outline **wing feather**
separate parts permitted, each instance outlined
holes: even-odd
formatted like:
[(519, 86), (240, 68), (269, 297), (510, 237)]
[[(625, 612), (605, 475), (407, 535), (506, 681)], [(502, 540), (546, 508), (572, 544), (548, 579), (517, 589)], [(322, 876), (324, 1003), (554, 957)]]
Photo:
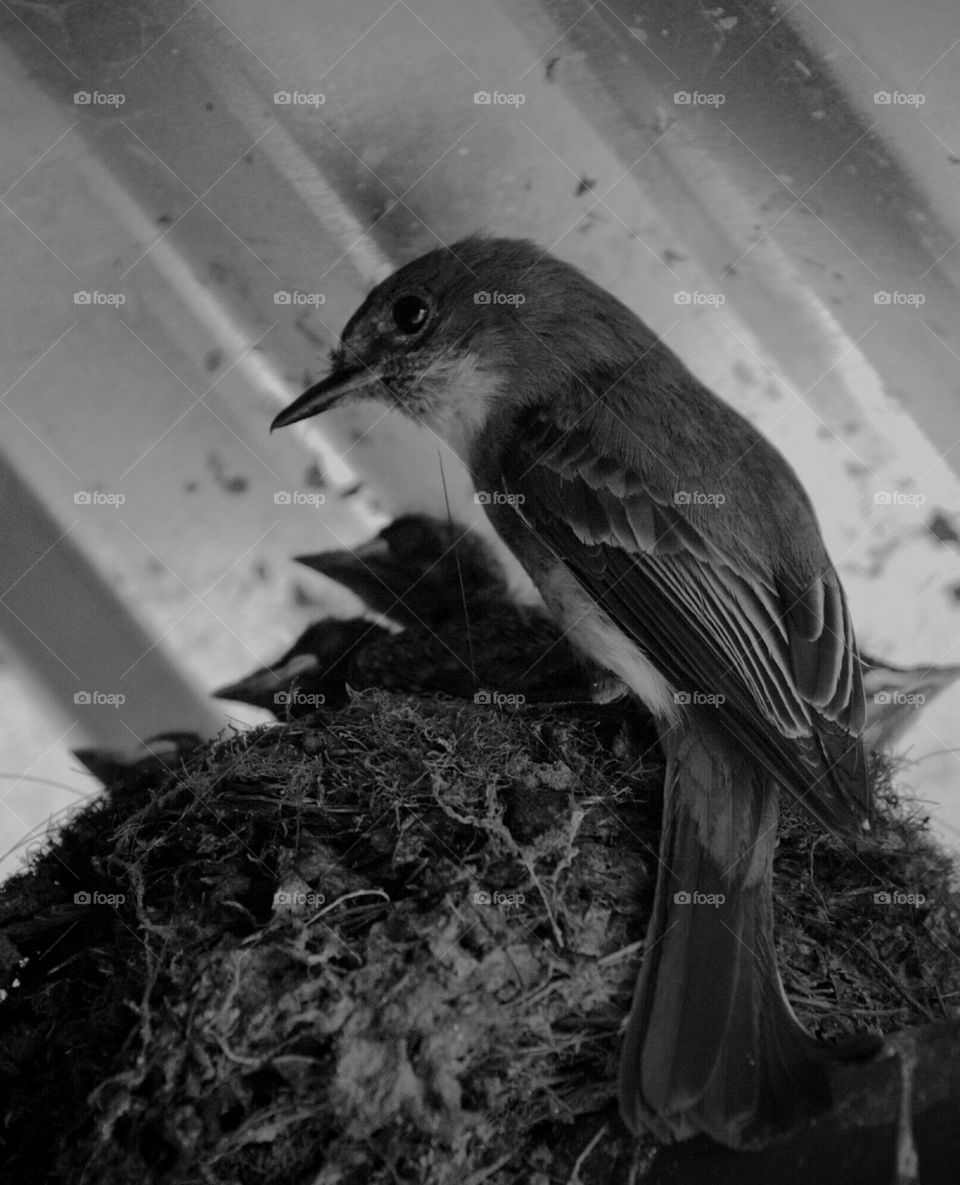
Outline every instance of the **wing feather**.
[(523, 518), (623, 632), (642, 649), (677, 689), (724, 696), (724, 724), (826, 824), (844, 827), (861, 820), (869, 802), (858, 735), (863, 726), (863, 698), (856, 647), (845, 599), (801, 490), (795, 500), (808, 511), (809, 522), (797, 524), (814, 556), (812, 576), (791, 563), (792, 538), (774, 539), (765, 554), (735, 533), (737, 507), (702, 509), (677, 500), (675, 491), (664, 488), (661, 465), (652, 472), (636, 462), (644, 453), (633, 444), (625, 451), (623, 423), (599, 402), (575, 423), (558, 422), (555, 409), (527, 414), (500, 457), (502, 485), (520, 498)]

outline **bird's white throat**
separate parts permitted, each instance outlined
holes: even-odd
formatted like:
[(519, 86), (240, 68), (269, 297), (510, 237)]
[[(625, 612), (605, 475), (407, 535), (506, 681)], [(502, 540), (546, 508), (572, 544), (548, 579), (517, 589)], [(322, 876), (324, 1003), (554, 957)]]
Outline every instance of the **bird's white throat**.
[(481, 366), (478, 354), (471, 352), (440, 359), (432, 365), (422, 380), (423, 390), (418, 399), (416, 389), (410, 402), (415, 404), (417, 418), (448, 444), (464, 463), (469, 464), (471, 447), (480, 435), (495, 405), (497, 396), (503, 387), (505, 380), (497, 371)]

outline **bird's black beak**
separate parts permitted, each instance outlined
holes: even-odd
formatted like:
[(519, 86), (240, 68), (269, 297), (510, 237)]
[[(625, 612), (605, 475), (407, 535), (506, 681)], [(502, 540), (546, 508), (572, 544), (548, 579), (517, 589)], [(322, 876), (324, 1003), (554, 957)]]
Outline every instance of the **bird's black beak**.
[(310, 388), (289, 406), (278, 414), (271, 423), (270, 431), (287, 426), (329, 410), (351, 397), (365, 396), (374, 397), (382, 389), (378, 376), (366, 367), (344, 367), (336, 370)]

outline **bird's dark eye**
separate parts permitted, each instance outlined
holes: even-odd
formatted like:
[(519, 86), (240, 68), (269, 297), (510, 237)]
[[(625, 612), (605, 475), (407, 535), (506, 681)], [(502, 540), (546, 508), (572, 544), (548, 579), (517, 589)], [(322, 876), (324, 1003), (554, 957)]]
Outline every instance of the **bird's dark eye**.
[(415, 295), (406, 295), (398, 299), (394, 304), (392, 310), (393, 319), (396, 326), (402, 333), (412, 335), (423, 329), (429, 318), (429, 305), (422, 297)]

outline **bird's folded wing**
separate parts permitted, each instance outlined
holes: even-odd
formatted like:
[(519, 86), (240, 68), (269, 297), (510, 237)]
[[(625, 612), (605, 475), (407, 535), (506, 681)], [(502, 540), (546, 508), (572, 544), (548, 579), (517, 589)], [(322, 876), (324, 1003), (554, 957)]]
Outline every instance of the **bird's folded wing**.
[(799, 581), (769, 556), (753, 555), (718, 522), (716, 529), (647, 474), (615, 444), (623, 438), (623, 424), (604, 424), (605, 409), (596, 406), (582, 423), (563, 424), (552, 414), (529, 415), (503, 456), (503, 480), (528, 527), (558, 556), (619, 629), (637, 643), (677, 690), (722, 697), (722, 721), (825, 823), (842, 827), (861, 819), (870, 809), (858, 737), (863, 727), (864, 704), (855, 641), (842, 589), (817, 535), (821, 558), (814, 578)]

